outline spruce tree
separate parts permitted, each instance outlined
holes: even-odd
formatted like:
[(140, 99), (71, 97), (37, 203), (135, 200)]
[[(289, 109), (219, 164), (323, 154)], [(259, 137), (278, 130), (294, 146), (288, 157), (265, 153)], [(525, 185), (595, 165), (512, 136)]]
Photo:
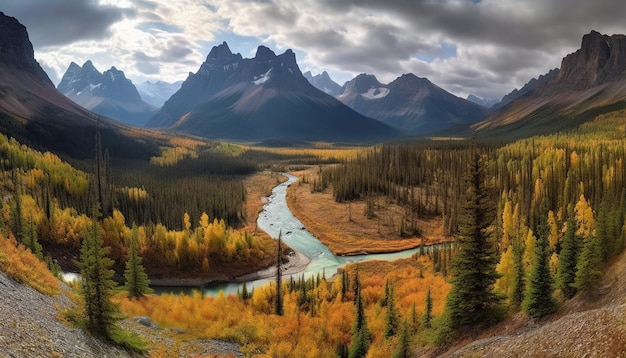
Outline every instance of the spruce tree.
[(43, 260), (43, 250), (42, 246), (39, 242), (38, 237), (38, 230), (36, 224), (31, 216), (28, 221), (28, 225), (23, 234), (23, 245), (31, 250), (31, 252), (41, 260)]
[(100, 226), (97, 218), (99, 213), (95, 212), (92, 221), (92, 225), (83, 240), (80, 252), (80, 261), (76, 262), (81, 274), (81, 293), (83, 297), (87, 319), (87, 328), (97, 333), (109, 338), (116, 321), (121, 318), (119, 307), (111, 301), (116, 283), (112, 280), (114, 272), (111, 268), (115, 262), (108, 257), (108, 248), (104, 248), (104, 243), (100, 231)]
[(543, 226), (538, 229), (538, 236), (534, 250), (535, 250), (534, 261), (531, 267), (528, 284), (522, 306), (524, 313), (532, 317), (540, 317), (556, 311), (557, 307), (556, 303), (552, 295), (554, 290), (549, 264), (551, 253), (548, 240), (548, 228)]
[(129, 257), (126, 263), (126, 268), (124, 273), (125, 281), (124, 289), (128, 292), (128, 296), (138, 298), (151, 293), (154, 291), (150, 287), (150, 281), (146, 273), (142, 264), (142, 258), (139, 254), (138, 229), (135, 223), (133, 224), (131, 238), (129, 245), (130, 247)]
[(496, 317), (495, 313), (503, 298), (494, 291), (494, 285), (499, 275), (496, 270), (496, 266), (499, 260), (495, 245), (490, 236), (489, 229), (495, 217), (495, 210), (488, 190), (485, 186), (485, 165), (480, 155), (476, 152), (469, 166), (468, 187), (466, 191), (459, 218), (458, 236), (455, 245), (459, 249), (452, 261), (452, 276), (451, 281), (452, 287), (446, 301), (446, 315), (448, 319), (449, 328), (455, 330), (462, 326), (488, 321), (493, 321)]
[(431, 295), (431, 289), (429, 285), (427, 292), (425, 310), (423, 318), (423, 323), (426, 328), (431, 328), (432, 314), (433, 303)]
[(567, 227), (561, 242), (561, 249), (558, 258), (556, 282), (557, 287), (561, 290), (562, 295), (566, 298), (571, 298), (575, 295), (577, 291), (574, 285), (576, 278), (578, 255), (579, 248), (578, 239), (575, 234), (576, 228), (573, 212), (570, 209), (567, 222)]
[(385, 322), (384, 337), (389, 338), (395, 335), (398, 331), (399, 326), (398, 315), (394, 297), (393, 288), (389, 287), (388, 290), (388, 296), (386, 301), (387, 309), (385, 317)]
[(405, 319), (403, 322), (400, 332), (397, 346), (392, 355), (392, 358), (407, 358), (410, 356), (409, 341), (409, 325), (407, 320)]
[(576, 274), (575, 281), (573, 285), (580, 292), (587, 294), (594, 292), (600, 285), (602, 277), (601, 264), (602, 266), (602, 249), (599, 237), (594, 235), (594, 236), (587, 238), (583, 246), (582, 251), (578, 260), (576, 268)]
[(281, 237), (283, 232), (280, 232), (277, 242), (277, 253), (276, 276), (276, 289), (275, 308), (274, 313), (277, 315), (282, 316), (284, 312), (283, 304), (282, 285), (282, 241)]
[(387, 278), (384, 288), (384, 292), (380, 302), (381, 307), (385, 307), (387, 306), (390, 293), (390, 288), (389, 281)]
[(353, 327), (352, 342), (349, 351), (349, 358), (356, 358), (365, 357), (369, 348), (371, 338), (364, 310), (363, 299), (361, 295), (360, 283), (358, 277), (358, 270), (355, 280), (355, 291), (356, 289), (355, 305), (356, 315)]
[[(513, 240), (511, 250), (513, 250), (513, 262), (514, 274), (510, 297), (510, 302), (513, 307), (520, 307), (524, 298), (524, 293), (526, 285), (525, 278), (526, 277), (525, 266), (523, 258), (525, 249), (520, 237), (515, 237)], [(529, 250), (534, 248), (525, 248)]]
[(20, 195), (17, 189), (13, 194), (13, 200), (10, 207), (10, 228), (14, 235), (16, 239), (19, 243), (23, 243), (25, 238), (27, 229), (24, 220), (22, 211), (22, 207)]

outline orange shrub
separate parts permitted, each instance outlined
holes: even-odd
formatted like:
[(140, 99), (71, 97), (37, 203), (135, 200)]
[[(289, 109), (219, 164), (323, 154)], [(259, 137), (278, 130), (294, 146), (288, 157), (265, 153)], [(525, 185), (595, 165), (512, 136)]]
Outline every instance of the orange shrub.
[(42, 262), (28, 249), (18, 243), (12, 235), (7, 239), (0, 232), (0, 269), (10, 277), (19, 282), (27, 284), (43, 294), (50, 295), (56, 295), (60, 293), (60, 288), (58, 279), (49, 271), (46, 265)]

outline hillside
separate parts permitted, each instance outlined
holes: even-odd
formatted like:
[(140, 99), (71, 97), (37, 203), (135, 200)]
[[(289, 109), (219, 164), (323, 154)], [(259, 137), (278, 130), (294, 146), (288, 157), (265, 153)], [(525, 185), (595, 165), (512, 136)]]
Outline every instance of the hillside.
[(0, 344), (2, 348), (0, 356), (15, 357), (51, 357), (55, 356), (74, 357), (89, 357), (100, 356), (131, 357), (129, 353), (93, 337), (83, 330), (69, 327), (58, 319), (60, 311), (75, 305), (69, 297), (71, 290), (67, 285), (62, 284), (62, 294), (53, 297), (44, 295), (27, 286), (15, 282), (0, 271), (0, 310), (3, 314), (3, 318), (0, 322)]
[(539, 320), (530, 320), (518, 314), (477, 336), (470, 336), (443, 354), (439, 351), (435, 356), (448, 357), (493, 357), (504, 356), (527, 357), (551, 357), (562, 356), (567, 352), (569, 357), (620, 357), (626, 355), (626, 327), (623, 323), (626, 310), (626, 257), (623, 252), (613, 262), (604, 275), (601, 293), (592, 297), (578, 297), (565, 303), (559, 312)]
[(471, 126), (474, 132), (483, 137), (498, 136), (520, 137), (550, 133), (573, 128), (582, 123), (592, 119), (598, 114), (612, 111), (626, 106), (626, 52), (626, 35), (603, 35), (595, 31), (583, 36), (580, 49), (564, 57), (558, 71), (553, 70), (526, 85), (527, 93), (511, 93), (518, 97), (501, 107), (484, 120)]
[(152, 140), (148, 140), (150, 135), (144, 132), (140, 133), (131, 128), (99, 116), (83, 108), (66, 97), (57, 90), (34, 57), (34, 52), (25, 27), (14, 18), (0, 13), (0, 33), (13, 34), (0, 39), (0, 116), (0, 132), (34, 148), (47, 150), (77, 158), (93, 158), (96, 128), (99, 121), (103, 147), (108, 148), (112, 157), (126, 157), (130, 156), (148, 159), (158, 151), (158, 147)]

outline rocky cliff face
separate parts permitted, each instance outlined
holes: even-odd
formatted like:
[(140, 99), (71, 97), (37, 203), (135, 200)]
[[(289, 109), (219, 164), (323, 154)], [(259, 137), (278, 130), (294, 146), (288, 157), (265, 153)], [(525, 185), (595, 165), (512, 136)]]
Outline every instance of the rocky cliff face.
[[(571, 129), (605, 111), (612, 111), (622, 106), (626, 99), (626, 35), (603, 35), (595, 31), (589, 33), (583, 36), (580, 49), (564, 57), (560, 68), (529, 82), (520, 92), (527, 92), (521, 94), (511, 93), (516, 97), (511, 101), (494, 112), (485, 120), (473, 126), (474, 130), (490, 135), (527, 136)], [(507, 99), (506, 95), (503, 102)]]
[(494, 111), (501, 108), (524, 95), (544, 86), (547, 82), (551, 80), (557, 76), (559, 72), (559, 69), (552, 69), (546, 74), (532, 79), (528, 82), (520, 89), (515, 89), (503, 97), (500, 102), (493, 105), (491, 109)]
[(19, 23), (17, 19), (5, 15), (4, 13), (0, 12), (0, 64), (19, 70), (25, 71), (33, 74), (42, 81), (51, 86), (54, 86), (45, 72), (34, 58), (34, 51), (25, 27)]
[(563, 59), (559, 73), (551, 84), (553, 88), (552, 91), (573, 90), (581, 91), (607, 83), (619, 81), (624, 79), (626, 72), (626, 35), (603, 35), (596, 31), (592, 31), (588, 34), (584, 35), (582, 41), (580, 49), (573, 53), (568, 55)]

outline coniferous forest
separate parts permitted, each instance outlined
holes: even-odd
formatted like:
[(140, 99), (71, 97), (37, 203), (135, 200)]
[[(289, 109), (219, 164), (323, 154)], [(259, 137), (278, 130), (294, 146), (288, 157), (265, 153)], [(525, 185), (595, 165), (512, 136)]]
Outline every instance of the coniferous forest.
[[(554, 312), (569, 299), (594, 295), (601, 289), (603, 271), (612, 258), (623, 252), (625, 235), (626, 121), (624, 111), (603, 115), (571, 131), (501, 143), (477, 140), (378, 145), (358, 150), (358, 154), (331, 158), (310, 151), (294, 154), (293, 150), (259, 149), (220, 143), (171, 146), (149, 162), (111, 161), (104, 152), (99, 160), (69, 163), (52, 154), (35, 151), (7, 137), (0, 137), (2, 184), (5, 191), (0, 225), (5, 241), (31, 252), (55, 272), (74, 264), (86, 278), (80, 289), (85, 299), (83, 311), (69, 313), (69, 318), (132, 350), (146, 350), (140, 338), (120, 332), (115, 323), (123, 314), (148, 316), (160, 325), (182, 327), (195, 337), (222, 339), (238, 343), (248, 355), (370, 357), (404, 356), (416, 347), (434, 347), (451, 342), (467, 327), (486, 327), (518, 312), (534, 319)], [(442, 218), (443, 232), (456, 238), (452, 244), (421, 251), (410, 258), (389, 263), (367, 262), (311, 277), (281, 276), (267, 286), (250, 289), (244, 285), (237, 296), (205, 297), (199, 293), (188, 296), (151, 294), (148, 278), (174, 276), (207, 277), (277, 265), (278, 274), (288, 252), (272, 239), (242, 229), (250, 218), (244, 206), (248, 198), (243, 179), (264, 169), (287, 170), (313, 166), (315, 175), (305, 178), (313, 192), (331, 192), (336, 202), (368, 202), (382, 196), (404, 208), (401, 230), (419, 236), (420, 229), (417, 219)], [(95, 306), (92, 300), (112, 302), (112, 306)], [(72, 264), (61, 257), (68, 254), (77, 259)], [(153, 348), (167, 356), (168, 347)], [(102, 192), (104, 206), (94, 198)], [(119, 293), (118, 282), (130, 291)]]

